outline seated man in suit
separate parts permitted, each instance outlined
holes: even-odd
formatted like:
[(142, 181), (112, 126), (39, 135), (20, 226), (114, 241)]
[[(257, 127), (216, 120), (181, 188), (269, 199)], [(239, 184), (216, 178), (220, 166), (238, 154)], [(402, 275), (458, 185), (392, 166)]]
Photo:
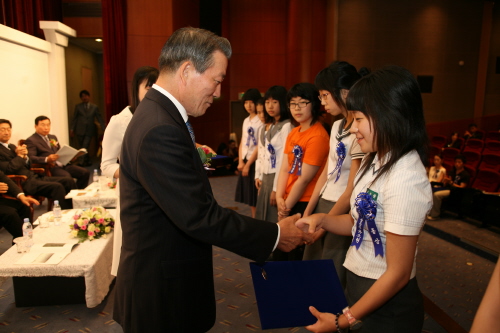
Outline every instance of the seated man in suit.
[(70, 130), (70, 135), (72, 138), (76, 134), (80, 147), (78, 148), (86, 148), (88, 153), (83, 156), (83, 166), (88, 166), (92, 165), (89, 153), (89, 146), (92, 138), (98, 136), (97, 127), (94, 121), (97, 120), (103, 132), (105, 128), (105, 124), (97, 106), (97, 105), (90, 103), (90, 93), (86, 90), (82, 90), (79, 95), (82, 101), (83, 102), (76, 105)]
[(76, 178), (77, 188), (82, 189), (88, 186), (89, 183), (90, 171), (75, 164), (62, 165), (58, 160), (59, 156), (57, 152), (61, 147), (55, 135), (50, 134), (51, 122), (49, 118), (45, 116), (40, 116), (35, 119), (35, 130), (36, 132), (25, 141), (28, 151), (28, 156), (32, 163), (48, 163), (52, 165), (51, 172), (53, 176), (62, 177), (67, 177)]
[(30, 217), (30, 211), (29, 207), (31, 203), (39, 205), (38, 201), (30, 197), (26, 197), (19, 187), (9, 178), (4, 173), (0, 171), (0, 194), (6, 194), (19, 200), (8, 199), (0, 195), (0, 227), (4, 227), (14, 238), (23, 236), (22, 228), (23, 220)]
[(31, 161), (28, 157), (28, 152), (26, 145), (18, 146), (9, 143), (11, 136), (12, 126), (10, 121), (5, 119), (0, 119), (0, 170), (7, 175), (24, 175), (28, 179), (21, 184), (25, 193), (29, 195), (39, 195), (57, 200), (59, 200), (62, 209), (68, 209), (72, 208), (72, 199), (65, 199), (65, 195), (72, 189), (76, 188), (74, 180), (69, 177), (45, 177), (41, 175), (33, 173), (30, 169), (31, 165)]

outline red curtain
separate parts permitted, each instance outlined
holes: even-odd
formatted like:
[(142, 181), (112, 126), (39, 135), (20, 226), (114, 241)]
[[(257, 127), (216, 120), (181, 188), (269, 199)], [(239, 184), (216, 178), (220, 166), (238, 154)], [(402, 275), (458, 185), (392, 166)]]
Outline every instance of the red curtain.
[(39, 21), (43, 20), (52, 21), (62, 21), (62, 0), (0, 0), (1, 9), (0, 12), (0, 23), (7, 26), (34, 36), (44, 39), (44, 33), (39, 27)]
[(106, 113), (107, 119), (121, 111), (128, 103), (127, 87), (126, 68), (127, 38), (126, 34), (127, 30), (126, 19), (126, 0), (102, 0), (103, 45), (104, 50), (103, 54), (104, 72)]

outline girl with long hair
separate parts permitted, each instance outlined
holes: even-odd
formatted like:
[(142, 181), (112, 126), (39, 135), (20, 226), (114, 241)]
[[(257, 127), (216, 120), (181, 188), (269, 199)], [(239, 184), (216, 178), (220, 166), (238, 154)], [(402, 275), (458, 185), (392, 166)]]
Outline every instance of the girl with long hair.
[(344, 264), (347, 271), (346, 294), (349, 306), (340, 313), (335, 314), (318, 312), (314, 307), (309, 308), (319, 321), (306, 328), (313, 332), (340, 332), (347, 328), (360, 332), (398, 332), (421, 333), (424, 317), (423, 299), (416, 280), (416, 258), (418, 237), (425, 222), (426, 214), (432, 206), (432, 193), (424, 165), (426, 161), (428, 141), (419, 86), (412, 74), (404, 68), (392, 66), (374, 72), (362, 78), (351, 88), (347, 97), (347, 107), (354, 112), (354, 121), (351, 131), (355, 134), (362, 151), (366, 153), (354, 182), (354, 189), (351, 198), (351, 213), (342, 215), (316, 214), (297, 221), (296, 226), (313, 233), (320, 227), (336, 234), (354, 236)]

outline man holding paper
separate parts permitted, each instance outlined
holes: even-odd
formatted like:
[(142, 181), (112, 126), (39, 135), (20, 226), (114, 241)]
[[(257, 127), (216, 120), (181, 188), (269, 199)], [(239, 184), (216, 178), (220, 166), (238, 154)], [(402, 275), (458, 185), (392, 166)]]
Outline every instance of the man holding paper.
[(53, 176), (62, 177), (69, 177), (77, 179), (76, 183), (78, 189), (82, 189), (88, 186), (89, 183), (90, 171), (75, 164), (70, 164), (64, 165), (59, 160), (58, 152), (61, 147), (55, 135), (50, 134), (51, 124), (50, 119), (45, 116), (40, 116), (35, 119), (35, 133), (26, 140), (25, 143), (28, 149), (28, 155), (33, 163), (49, 163), (51, 166), (51, 172)]

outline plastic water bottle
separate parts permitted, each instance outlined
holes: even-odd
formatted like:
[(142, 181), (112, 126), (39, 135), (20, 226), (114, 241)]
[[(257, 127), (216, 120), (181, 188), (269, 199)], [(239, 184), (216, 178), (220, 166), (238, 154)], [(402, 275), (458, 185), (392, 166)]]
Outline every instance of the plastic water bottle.
[(24, 220), (23, 227), (22, 225), (23, 236), (27, 241), (31, 241), (33, 237), (33, 230), (32, 225), (27, 217)]
[(93, 181), (94, 183), (98, 183), (99, 179), (98, 170), (96, 169), (94, 169), (93, 177)]
[(30, 249), (33, 243), (33, 230), (32, 225), (27, 217), (26, 219), (25, 217), (24, 222), (22, 227), (24, 242), (24, 246), (22, 251), (20, 252), (29, 252)]
[(61, 209), (61, 207), (58, 200), (54, 200), (53, 212), (54, 220), (56, 226), (60, 225), (60, 221), (62, 216)]

